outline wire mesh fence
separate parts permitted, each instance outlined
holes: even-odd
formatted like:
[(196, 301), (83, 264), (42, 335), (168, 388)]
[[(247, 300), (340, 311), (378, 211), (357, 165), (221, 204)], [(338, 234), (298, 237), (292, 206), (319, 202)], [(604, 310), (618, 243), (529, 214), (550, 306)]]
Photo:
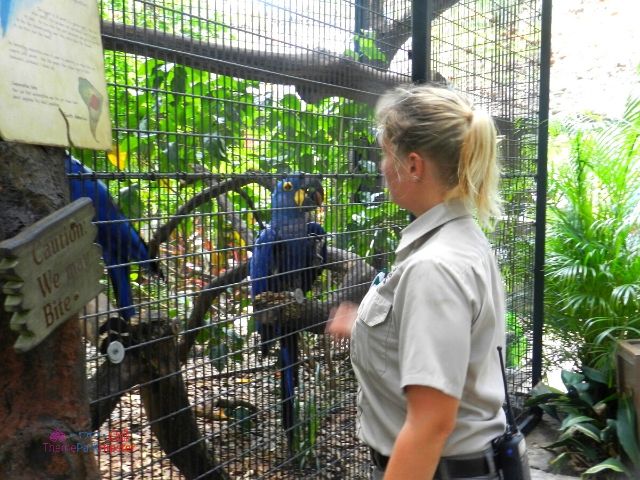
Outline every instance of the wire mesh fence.
[(523, 407), (524, 395), (532, 388), (533, 340), (533, 273), (536, 220), (536, 194), (539, 152), (538, 147), (541, 30), (540, 26), (541, 2), (487, 2), (461, 1), (441, 15), (434, 23), (432, 29), (433, 68), (448, 81), (467, 93), (475, 102), (491, 112), (500, 134), (500, 154), (502, 162), (502, 193), (505, 203), (505, 216), (490, 237), (501, 265), (507, 288), (507, 349), (506, 362), (510, 392), (515, 395), (514, 404), (521, 414)]
[[(180, 0), (168, 1), (102, 0), (100, 6), (114, 144), (108, 153), (74, 150), (67, 168), (79, 192), (96, 191), (98, 235), (107, 265), (104, 294), (88, 305), (82, 320), (87, 340), (87, 371), (98, 460), (103, 478), (368, 478), (368, 451), (356, 440), (355, 381), (350, 367), (348, 345), (331, 340), (322, 333), (332, 305), (343, 299), (359, 300), (378, 271), (390, 266), (401, 229), (411, 220), (387, 200), (381, 180), (373, 114), (376, 97), (389, 86), (411, 81), (411, 2), (407, 0), (293, 0), (253, 1)], [(492, 111), (501, 132), (507, 214), (492, 237), (507, 282), (510, 380), (513, 391), (525, 395), (531, 387), (531, 320), (540, 40), (540, 0), (468, 1), (434, 1), (431, 66), (440, 79), (465, 92)], [(279, 225), (286, 234), (275, 238), (269, 226)]]

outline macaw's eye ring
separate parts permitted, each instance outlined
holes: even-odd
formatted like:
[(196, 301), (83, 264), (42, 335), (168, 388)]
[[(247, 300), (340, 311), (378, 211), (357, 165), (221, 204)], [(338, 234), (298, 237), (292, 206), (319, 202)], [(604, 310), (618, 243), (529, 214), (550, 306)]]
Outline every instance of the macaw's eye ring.
[(283, 182), (283, 186), (282, 187), (284, 191), (289, 191), (293, 189), (293, 185), (292, 182), (286, 181), (287, 182)]

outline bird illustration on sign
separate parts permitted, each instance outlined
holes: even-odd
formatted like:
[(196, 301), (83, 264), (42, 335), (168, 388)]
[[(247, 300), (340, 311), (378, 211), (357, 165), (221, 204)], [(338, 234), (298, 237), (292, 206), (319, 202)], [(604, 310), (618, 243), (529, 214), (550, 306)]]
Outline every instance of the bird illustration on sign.
[(96, 134), (97, 125), (101, 115), (103, 107), (103, 97), (90, 81), (84, 78), (80, 77), (78, 79), (78, 90), (81, 96), (88, 109), (90, 129), (94, 139), (98, 140)]
[(38, 4), (42, 0), (0, 0), (0, 29), (3, 38), (5, 36), (13, 22), (18, 11), (32, 6)]

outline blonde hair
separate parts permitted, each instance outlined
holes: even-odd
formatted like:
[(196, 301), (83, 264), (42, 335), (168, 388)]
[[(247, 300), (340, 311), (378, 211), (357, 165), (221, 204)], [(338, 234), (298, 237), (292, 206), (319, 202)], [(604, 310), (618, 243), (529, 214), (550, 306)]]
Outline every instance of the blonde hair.
[(401, 162), (400, 158), (412, 152), (417, 152), (427, 157), (436, 164), (439, 174), (439, 179), (448, 190), (447, 199), (460, 198), (474, 211), (481, 224), (490, 228), (502, 214), (501, 201), (498, 191), (499, 171), (496, 155), (497, 135), (493, 120), (488, 113), (473, 108), (470, 102), (459, 94), (449, 89), (424, 85), (410, 85), (396, 88), (383, 96), (378, 103), (376, 114), (381, 134), (380, 142), (388, 146), (396, 162)]

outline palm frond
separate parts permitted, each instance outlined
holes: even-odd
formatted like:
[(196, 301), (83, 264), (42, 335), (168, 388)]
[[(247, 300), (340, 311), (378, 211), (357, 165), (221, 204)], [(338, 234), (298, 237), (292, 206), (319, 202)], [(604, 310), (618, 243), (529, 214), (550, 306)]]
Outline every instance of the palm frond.
[(640, 197), (640, 98), (629, 98), (623, 117), (619, 119), (597, 120), (584, 116), (562, 125), (556, 125), (554, 133), (562, 137), (565, 147), (560, 150), (565, 155), (551, 165), (547, 232), (546, 289), (547, 320), (549, 328), (561, 338), (570, 339), (572, 335), (585, 343), (579, 349), (582, 365), (601, 365), (610, 362), (613, 369), (613, 354), (616, 342), (640, 326), (635, 320), (640, 302)]

